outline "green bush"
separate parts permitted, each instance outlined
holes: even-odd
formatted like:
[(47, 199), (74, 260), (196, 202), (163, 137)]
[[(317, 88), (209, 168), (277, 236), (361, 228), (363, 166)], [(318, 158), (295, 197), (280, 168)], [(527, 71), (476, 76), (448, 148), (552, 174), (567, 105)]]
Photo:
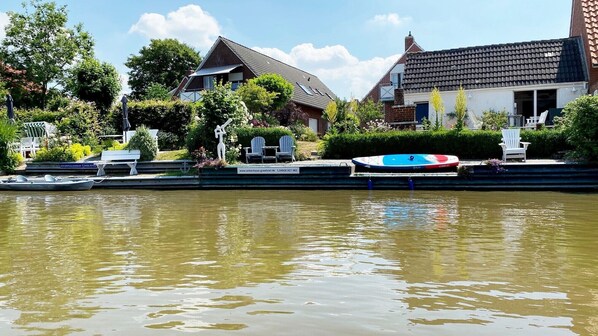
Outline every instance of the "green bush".
[(295, 138), (301, 141), (307, 141), (314, 142), (318, 140), (318, 137), (316, 133), (302, 122), (301, 123), (300, 121), (293, 124), (288, 127), (289, 129), (293, 134)]
[(482, 129), (487, 130), (499, 130), (507, 125), (508, 118), (506, 110), (499, 112), (492, 109), (485, 111), (483, 111), (482, 116)]
[[(379, 133), (351, 134), (341, 134), (327, 137), (324, 142), (322, 157), (332, 159), (349, 159), (354, 157), (404, 153), (417, 154), (423, 153), (456, 155), (461, 159), (485, 159), (502, 157), (502, 151), (499, 145), (502, 137), (500, 131), (476, 131), (464, 130), (460, 132), (452, 131), (425, 132), (402, 131)], [(527, 158), (549, 158), (560, 152), (572, 148), (566, 144), (564, 133), (554, 130), (543, 130), (541, 131), (523, 131), (521, 135), (523, 141), (532, 142), (527, 151)]]
[(76, 143), (70, 146), (66, 145), (57, 146), (49, 149), (43, 148), (37, 151), (33, 160), (33, 161), (38, 162), (72, 162), (80, 160), (85, 157), (91, 154), (91, 147), (88, 145), (83, 145)]
[(18, 129), (17, 125), (12, 123), (7, 120), (9, 119), (0, 118), (0, 171), (9, 172), (13, 172), (18, 166), (22, 161), (21, 155), (14, 152), (11, 146), (13, 142), (17, 141), (18, 137)]
[(591, 161), (598, 161), (598, 96), (585, 95), (567, 104), (563, 110), (563, 116), (557, 119), (557, 123), (561, 125), (566, 137), (568, 143), (574, 147), (576, 156)]
[(147, 127), (143, 126), (139, 126), (127, 145), (127, 149), (137, 149), (141, 151), (140, 160), (143, 161), (149, 161), (154, 160), (157, 155), (158, 148)]
[(100, 115), (97, 109), (90, 103), (76, 102), (69, 105), (64, 111), (62, 119), (54, 121), (61, 135), (65, 135), (70, 137), (71, 141), (91, 145), (96, 145), (98, 142), (97, 137), (100, 133), (102, 128), (100, 124)]
[(17, 167), (21, 165), (24, 161), (24, 159), (20, 153), (14, 152), (9, 152), (7, 155), (0, 158), (0, 171), (2, 171), (8, 173), (13, 173)]
[[(189, 127), (189, 130), (186, 137), (186, 147), (189, 153), (191, 153), (199, 149), (202, 145), (202, 140), (204, 137), (204, 131), (205, 127), (202, 119), (200, 121), (192, 123)], [(205, 148), (204, 149), (209, 152), (213, 152)], [(213, 151), (214, 153), (216, 149), (214, 147)]]
[(158, 134), (158, 140), (159, 148), (162, 150), (176, 150), (180, 148), (180, 141), (179, 137), (175, 134), (170, 132), (164, 131), (159, 131)]

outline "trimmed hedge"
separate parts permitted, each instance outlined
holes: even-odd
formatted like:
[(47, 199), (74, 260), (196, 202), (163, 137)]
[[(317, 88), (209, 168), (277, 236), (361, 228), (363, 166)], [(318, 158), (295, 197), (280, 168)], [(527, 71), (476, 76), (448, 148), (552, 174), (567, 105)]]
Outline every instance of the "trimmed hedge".
[(275, 146), (279, 144), (279, 138), (285, 135), (288, 135), (294, 138), (293, 134), (290, 130), (283, 128), (278, 127), (264, 128), (258, 127), (260, 128), (241, 128), (236, 130), (237, 138), (238, 138), (237, 143), (242, 145), (242, 147), (250, 147), (252, 139), (257, 136), (262, 136), (265, 140), (266, 146)]
[[(342, 134), (331, 136), (324, 141), (323, 158), (332, 159), (350, 159), (354, 157), (390, 154), (412, 153), (422, 153), (455, 155), (462, 159), (479, 159), (502, 158), (502, 151), (499, 145), (502, 137), (500, 131), (472, 131), (466, 130), (461, 132), (451, 131), (429, 132), (431, 131), (420, 132), (402, 131), (378, 133), (354, 134)], [(560, 131), (555, 130), (525, 131), (521, 133), (522, 141), (526, 141), (531, 143), (527, 151), (527, 158), (550, 158), (560, 152), (572, 149), (566, 142), (564, 134)]]
[[(183, 147), (188, 130), (187, 128), (196, 114), (196, 104), (187, 102), (178, 101), (163, 101), (149, 100), (147, 101), (129, 101), (127, 105), (128, 109), (128, 118), (133, 130), (143, 125), (150, 129), (157, 129), (163, 132), (168, 132), (176, 135), (178, 138), (177, 145)], [(110, 118), (115, 129), (122, 131), (122, 104), (118, 104), (112, 109)]]
[(244, 147), (251, 147), (251, 141), (254, 137), (258, 136), (262, 136), (265, 140), (266, 146), (278, 146), (280, 137), (288, 135), (294, 138), (293, 133), (289, 130), (285, 128), (278, 127), (264, 128), (258, 127), (256, 128), (240, 128), (236, 130), (237, 138), (238, 136), (237, 144), (241, 144), (242, 148), (241, 153), (241, 160), (245, 160), (245, 152)]

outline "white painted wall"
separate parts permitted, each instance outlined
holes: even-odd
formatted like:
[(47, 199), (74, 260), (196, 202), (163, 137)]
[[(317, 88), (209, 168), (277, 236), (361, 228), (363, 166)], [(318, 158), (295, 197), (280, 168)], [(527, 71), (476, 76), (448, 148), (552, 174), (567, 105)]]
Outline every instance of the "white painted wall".
[[(481, 118), (483, 111), (491, 109), (498, 111), (506, 110), (508, 114), (513, 114), (514, 110), (514, 91), (521, 91), (557, 89), (557, 107), (562, 108), (569, 102), (587, 93), (584, 81), (579, 83), (565, 83), (560, 85), (551, 85), (501, 88), (470, 90), (465, 91), (467, 98), (467, 106), (469, 113), (474, 113), (476, 117)], [(446, 116), (446, 113), (454, 112), (457, 91), (442, 91), (441, 95), (444, 103), (445, 111), (444, 121), (447, 128), (453, 126)], [(429, 102), (431, 92), (425, 93), (405, 93), (405, 104), (409, 105), (420, 102)], [(435, 120), (435, 110), (430, 102), (428, 116), (429, 121)]]

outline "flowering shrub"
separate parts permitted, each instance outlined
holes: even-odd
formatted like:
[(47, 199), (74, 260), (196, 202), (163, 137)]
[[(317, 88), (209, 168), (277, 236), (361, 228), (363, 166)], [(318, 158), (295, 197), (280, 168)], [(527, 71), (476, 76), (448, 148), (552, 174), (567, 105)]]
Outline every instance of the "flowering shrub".
[(208, 153), (203, 146), (196, 150), (191, 153), (191, 157), (197, 162), (194, 168), (212, 167), (217, 168), (226, 166), (226, 161), (218, 159), (213, 159), (208, 156)]
[(91, 155), (91, 147), (87, 145), (84, 146), (78, 143), (76, 143), (70, 146), (64, 145), (57, 146), (49, 149), (42, 148), (35, 153), (34, 161), (39, 162), (72, 162), (80, 160), (86, 156)]
[(496, 173), (500, 173), (508, 171), (502, 166), (503, 162), (499, 159), (487, 159), (489, 160), (485, 161), (486, 165), (490, 167), (491, 167), (495, 174)]
[(367, 122), (364, 127), (363, 130), (364, 133), (385, 132), (392, 131), (393, 129), (391, 126), (382, 119), (375, 119), (377, 120), (372, 120)]

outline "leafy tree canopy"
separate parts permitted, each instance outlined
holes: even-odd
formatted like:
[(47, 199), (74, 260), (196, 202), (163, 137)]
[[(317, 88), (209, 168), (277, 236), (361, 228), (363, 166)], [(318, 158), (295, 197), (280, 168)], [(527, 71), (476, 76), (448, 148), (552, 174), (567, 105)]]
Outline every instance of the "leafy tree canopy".
[(201, 115), (201, 120), (203, 131), (201, 137), (201, 143), (209, 152), (215, 152), (218, 141), (215, 137), (214, 131), (216, 126), (224, 124), (229, 118), (233, 120), (225, 130), (229, 135), (225, 137), (225, 142), (230, 150), (234, 145), (234, 130), (240, 127), (248, 124), (249, 117), (248, 112), (242, 101), (237, 93), (231, 90), (231, 83), (225, 84), (216, 84), (213, 90), (202, 91), (202, 99), (199, 105), (199, 115)]
[(198, 51), (187, 45), (175, 39), (155, 39), (151, 41), (149, 46), (145, 46), (140, 50), (139, 55), (131, 55), (125, 64), (130, 70), (128, 83), (132, 90), (131, 97), (139, 99), (145, 96), (151, 83), (155, 83), (160, 84), (166, 88), (174, 88), (185, 74), (189, 70), (195, 69), (201, 62), (201, 57)]
[(169, 94), (169, 90), (164, 86), (162, 84), (156, 83), (151, 83), (148, 87), (147, 91), (144, 97), (145, 100), (169, 100), (171, 99), (171, 95)]
[(101, 62), (93, 58), (86, 58), (71, 70), (70, 76), (66, 82), (67, 89), (76, 97), (84, 101), (94, 102), (101, 111), (107, 111), (115, 100), (122, 87), (118, 73), (115, 67), (110, 64)]
[(272, 105), (278, 94), (277, 92), (270, 92), (263, 87), (257, 84), (255, 79), (250, 79), (247, 83), (241, 86), (237, 91), (243, 101), (246, 105), (250, 113), (254, 114), (258, 114), (266, 112)]
[(359, 119), (362, 126), (363, 126), (369, 122), (374, 120), (383, 119), (384, 117), (383, 107), (382, 103), (378, 102), (374, 102), (371, 98), (369, 98), (359, 103), (356, 112), (356, 114)]
[(269, 109), (271, 111), (277, 110), (285, 106), (292, 97), (294, 90), (294, 86), (283, 78), (283, 77), (277, 74), (271, 74), (265, 74), (253, 79), (256, 84), (264, 88), (269, 92), (273, 93), (277, 93), (277, 95), (274, 99)]
[(8, 12), (9, 22), (5, 29), (6, 36), (3, 41), (0, 50), (0, 54), (7, 64), (14, 68), (26, 71), (27, 78), (31, 81), (40, 85), (43, 89), (41, 93), (41, 107), (45, 107), (47, 90), (50, 83), (59, 83), (64, 77), (68, 68), (78, 60), (84, 57), (93, 55), (93, 49), (94, 43), (92, 37), (84, 31), (82, 25), (78, 24), (71, 28), (66, 28), (67, 18), (66, 6), (59, 7), (53, 2), (42, 3), (41, 0), (32, 0), (22, 4), (24, 13)]

